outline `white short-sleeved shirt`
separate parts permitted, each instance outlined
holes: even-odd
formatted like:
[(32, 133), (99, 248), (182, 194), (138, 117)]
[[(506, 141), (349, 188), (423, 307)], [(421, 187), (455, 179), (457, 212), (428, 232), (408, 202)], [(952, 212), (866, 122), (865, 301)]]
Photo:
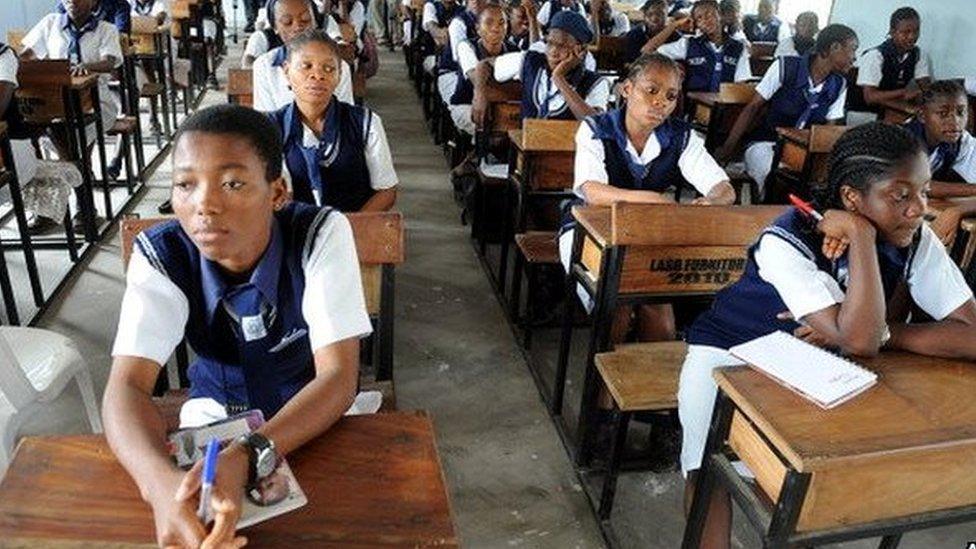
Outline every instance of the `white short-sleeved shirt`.
[(448, 25), (449, 48), (451, 48), (452, 57), (456, 62), (457, 58), (457, 49), (458, 45), (468, 40), (467, 28), (462, 18), (458, 15), (453, 18)]
[[(320, 228), (308, 260), (304, 267), (305, 288), (302, 300), (302, 314), (308, 326), (310, 343), (313, 351), (345, 339), (368, 335), (372, 330), (366, 309), (354, 239), (349, 221), (338, 212), (331, 212)], [(149, 359), (161, 365), (165, 363), (183, 337), (189, 316), (189, 302), (186, 296), (172, 280), (152, 266), (137, 246), (133, 251), (126, 275), (127, 283), (122, 303), (117, 332), (112, 351), (112, 356), (134, 356)]]
[[(61, 26), (62, 14), (53, 13), (45, 16), (29, 31), (22, 41), (23, 47), (32, 51), (38, 59), (70, 59), (69, 54), (70, 34)], [(110, 57), (114, 60), (114, 67), (122, 66), (123, 56), (121, 49), (119, 34), (115, 26), (101, 20), (93, 30), (84, 34), (80, 39), (81, 61), (87, 63), (98, 62)], [(108, 85), (110, 78), (109, 74), (99, 74), (99, 94), (103, 125), (106, 130), (112, 126), (120, 111), (121, 107), (117, 94), (111, 92)]]
[[(664, 44), (657, 49), (657, 52), (679, 61), (687, 59), (689, 37), (683, 36), (674, 42)], [(734, 82), (741, 82), (750, 80), (752, 78), (751, 67), (749, 59), (749, 47), (743, 47), (736, 65), (736, 71), (734, 77)], [(717, 52), (720, 48), (713, 43), (709, 42), (710, 47)]]
[[(756, 92), (767, 101), (771, 99), (775, 92), (782, 87), (781, 61), (777, 58), (773, 62), (756, 88)], [(845, 118), (846, 92), (846, 79), (843, 86), (836, 100), (831, 104), (826, 115), (826, 120), (837, 120)], [(818, 93), (822, 90), (826, 80), (817, 85), (813, 85), (813, 81), (808, 78), (808, 90), (812, 93)]]
[(462, 74), (466, 77), (471, 70), (475, 69), (479, 61), (474, 45), (469, 41), (465, 41), (458, 45), (458, 57), (457, 61)]
[[(588, 70), (595, 72), (597, 71), (597, 66), (595, 57), (593, 56), (591, 52), (587, 51), (583, 61), (584, 67)], [(544, 40), (540, 39), (530, 44), (527, 51), (533, 51), (545, 54), (547, 46)], [(521, 61), (519, 61), (518, 68), (518, 72), (521, 73)]]
[(254, 31), (248, 38), (242, 58), (242, 64), (244, 57), (250, 56), (254, 59), (256, 59), (268, 51), (270, 45), (264, 32), (262, 31)]
[[(258, 111), (269, 112), (277, 110), (293, 102), (295, 98), (282, 67), (272, 65), (277, 48), (262, 55), (256, 59), (252, 67), (253, 95), (253, 108)], [(347, 62), (341, 61), (340, 79), (334, 94), (339, 100), (350, 104), (354, 104), (352, 89), (352, 77), (351, 70)]]
[[(613, 37), (621, 36), (627, 33), (631, 28), (630, 22), (628, 18), (624, 13), (614, 10), (612, 10), (611, 15), (613, 22), (612, 28), (608, 36)], [(587, 19), (591, 28), (595, 28), (592, 18), (588, 16)]]
[[(686, 180), (702, 195), (706, 195), (718, 184), (730, 178), (705, 149), (704, 141), (696, 132), (691, 131), (687, 145), (678, 158), (678, 167)], [(592, 129), (587, 123), (583, 122), (579, 126), (575, 139), (576, 147), (574, 166), (574, 192), (584, 199), (581, 186), (588, 181), (609, 184), (609, 177), (605, 167), (605, 153), (602, 141), (594, 137)], [(639, 154), (628, 138), (626, 153), (635, 162), (646, 166), (661, 154), (661, 145), (655, 133), (647, 141), (643, 150)]]
[[(794, 39), (791, 35), (790, 37), (783, 39), (779, 41), (773, 55), (774, 57), (795, 56), (800, 56), (796, 49)], [(812, 55), (814, 50), (811, 49), (810, 53)]]
[[(552, 15), (550, 1), (545, 1), (537, 14), (537, 20), (540, 25), (544, 26), (548, 25)], [(589, 19), (584, 7), (581, 2), (576, 2), (573, 7), (569, 8), (578, 13), (585, 18)]]
[[(501, 82), (521, 79), (522, 66), (526, 52), (513, 52), (496, 57), (494, 64), (494, 77), (496, 81)], [(606, 78), (601, 77), (591, 88), (584, 99), (587, 104), (595, 108), (606, 110), (609, 102), (610, 92), (610, 85)], [(550, 112), (561, 110), (566, 102), (561, 94), (554, 94), (549, 103)], [(539, 86), (546, 83), (545, 79), (549, 77), (548, 73), (544, 73), (540, 78)]]
[[(875, 48), (866, 51), (857, 61), (858, 70), (857, 85), (862, 86), (871, 86), (876, 87), (880, 84), (882, 77), (882, 73), (883, 57), (879, 49)], [(918, 59), (916, 63), (914, 75), (915, 79), (928, 78), (932, 77), (931, 66), (931, 60), (927, 52), (920, 48)], [(908, 56), (908, 52), (899, 59), (902, 61)]]
[[(36, 173), (37, 161), (34, 150), (30, 140), (11, 140), (11, 148), (13, 155), (13, 160), (19, 182), (23, 185), (30, 181)], [(18, 85), (17, 75), (19, 67), (18, 58), (12, 49), (7, 49), (0, 57), (0, 82), (12, 83), (15, 89)]]
[(422, 15), (422, 28), (426, 31), (430, 32), (434, 28), (440, 26), (437, 17), (436, 9), (432, 1), (429, 1), (424, 4)]
[[(952, 168), (965, 182), (972, 183), (976, 183), (976, 139), (967, 131), (963, 131), (959, 144), (960, 146), (958, 154)], [(930, 162), (935, 159), (937, 151), (933, 150), (930, 154)]]
[(353, 5), (348, 14), (349, 18), (349, 23), (353, 25), (357, 36), (361, 35), (366, 21), (366, 10), (362, 2), (353, 2)]
[[(371, 119), (366, 139), (366, 146), (364, 152), (366, 163), (370, 176), (370, 184), (372, 189), (378, 191), (393, 188), (398, 184), (398, 179), (393, 165), (392, 158), (386, 134), (380, 117), (375, 113), (371, 113)], [(303, 147), (318, 147), (319, 141), (312, 129), (303, 124)], [(284, 174), (290, 186), (291, 175), (288, 171), (287, 163), (284, 163)]]
[[(798, 319), (844, 301), (844, 292), (836, 280), (827, 273), (818, 269), (815, 262), (781, 237), (767, 233), (761, 238), (755, 257), (761, 278), (773, 285), (789, 310)], [(961, 273), (948, 255), (945, 248), (928, 226), (923, 225), (919, 244), (911, 263), (907, 281), (913, 301), (935, 320), (942, 320), (973, 296)]]
[[(155, 0), (148, 16), (153, 17), (157, 17), (159, 14), (167, 12), (167, 8), (165, 0)], [(130, 5), (133, 6), (131, 10), (131, 16), (146, 16), (146, 14), (143, 14), (136, 11), (135, 7), (136, 0), (130, 0)]]

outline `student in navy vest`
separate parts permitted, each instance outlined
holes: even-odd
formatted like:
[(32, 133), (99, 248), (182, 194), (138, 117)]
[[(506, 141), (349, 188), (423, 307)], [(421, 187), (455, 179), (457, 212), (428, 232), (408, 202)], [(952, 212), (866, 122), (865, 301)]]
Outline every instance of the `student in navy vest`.
[[(851, 355), (875, 356), (881, 348), (907, 351), (923, 355), (976, 359), (976, 304), (964, 278), (930, 228), (923, 223), (930, 175), (927, 159), (914, 137), (899, 127), (876, 122), (851, 129), (840, 138), (833, 150), (827, 184), (815, 204), (825, 218), (819, 224), (793, 207), (766, 229), (750, 250), (742, 279), (718, 294), (710, 310), (698, 318), (687, 332), (688, 352), (680, 376), (678, 398), (683, 435), (681, 467), (688, 480), (685, 499), (689, 502), (700, 465), (716, 393), (713, 368), (742, 364), (727, 352), (730, 347), (776, 331), (786, 331), (817, 345)], [(729, 547), (731, 508), (727, 492), (719, 488), (710, 505), (702, 547)], [(925, 312), (932, 320), (906, 323), (913, 304)]]
[[(717, 92), (722, 82), (740, 82), (750, 80), (752, 76), (749, 60), (749, 50), (746, 43), (725, 34), (720, 21), (718, 6), (716, 0), (700, 0), (694, 4), (691, 13), (691, 21), (687, 18), (671, 20), (644, 50), (652, 46), (655, 50), (675, 60), (685, 60), (685, 90)], [(693, 36), (684, 36), (675, 42), (664, 43), (674, 32), (680, 30), (688, 30), (689, 22), (693, 22), (697, 34)]]
[[(639, 24), (632, 27), (626, 35), (626, 59), (627, 63), (633, 62), (643, 54), (653, 53), (656, 47), (649, 47), (653, 38), (664, 29), (667, 19), (667, 0), (647, 0), (642, 6), (643, 21)], [(673, 32), (666, 40), (666, 44), (679, 40), (682, 36), (677, 32)]]
[(454, 0), (428, 0), (423, 7), (421, 22), (421, 27), (424, 32), (423, 44), (424, 58), (423, 64), (425, 71), (432, 74), (436, 65), (435, 52), (437, 46), (446, 46), (449, 42), (447, 31), (448, 26), (455, 16), (460, 14), (464, 9), (462, 5)]
[[(14, 96), (18, 85), (19, 60), (13, 48), (0, 41), (0, 121), (7, 125), (6, 135), (10, 140), (14, 167), (17, 173), (18, 181), (22, 188), (35, 177), (38, 162), (31, 140), (33, 132), (24, 120)], [(28, 220), (28, 228), (32, 234), (44, 232), (59, 226), (59, 221), (38, 215), (33, 212), (27, 212)]]
[[(533, 118), (579, 120), (607, 109), (610, 89), (607, 80), (585, 67), (584, 60), (587, 55), (586, 45), (594, 38), (585, 18), (574, 11), (564, 10), (553, 16), (545, 42), (545, 53), (538, 51), (533, 47), (528, 51), (505, 54), (494, 59), (493, 78), (500, 82), (520, 79), (523, 91), (521, 110), (522, 118)], [(472, 116), (477, 125), (481, 123), (487, 105), (483, 93), (484, 85), (475, 81), (475, 96), (472, 109)]]
[(477, 25), (478, 17), (488, 0), (470, 0), (467, 4), (467, 8), (453, 18), (448, 26), (448, 43), (442, 50), (437, 64), (438, 74), (437, 84), (441, 99), (444, 104), (448, 104), (450, 98), (457, 84), (457, 46), (466, 41), (478, 41)]
[[(756, 88), (756, 93), (737, 118), (726, 141), (715, 153), (719, 161), (729, 161), (738, 150), (741, 141), (745, 139), (746, 147), (744, 159), (746, 170), (758, 185), (761, 196), (768, 175), (771, 170), (777, 136), (776, 127), (807, 128), (815, 124), (841, 124), (845, 117), (846, 87), (845, 75), (855, 60), (858, 41), (855, 31), (843, 25), (833, 23), (819, 33), (814, 54), (801, 57), (783, 57), (775, 59)], [(760, 115), (762, 119), (757, 126), (753, 121)]]
[[(278, 34), (276, 30), (277, 24), (275, 16), (275, 4), (277, 0), (270, 0), (266, 7), (268, 16), (267, 26), (262, 29), (252, 32), (246, 43), (241, 63), (242, 68), (250, 68), (255, 60), (265, 53), (273, 49), (284, 45), (284, 42)], [(291, 26), (294, 22), (290, 16), (286, 15), (284, 16), (290, 20), (285, 22), (285, 26)]]
[[(229, 444), (220, 454), (213, 505), (217, 524), (236, 524), (245, 487), (263, 478), (252, 462), (256, 449), (269, 449), (280, 459), (328, 429), (353, 404), (358, 380), (359, 338), (371, 333), (350, 222), (339, 211), (288, 201), (287, 190), (281, 177), (282, 145), (273, 124), (261, 113), (241, 106), (223, 105), (198, 111), (183, 123), (174, 141), (172, 201), (177, 218), (146, 230), (135, 240), (113, 351), (113, 362), (103, 404), (106, 438), (153, 511), (159, 546), (198, 547), (209, 534), (196, 515), (195, 495), (199, 486), (199, 466), (185, 473), (174, 466), (165, 446), (165, 423), (151, 397), (157, 375), (184, 336), (197, 357), (189, 370), (191, 399), (183, 410), (210, 407), (216, 416), (259, 408), (267, 421), (254, 436)], [(236, 548), (233, 527), (212, 529), (204, 546)]]
[[(92, 12), (95, 18), (109, 23), (115, 26), (119, 33), (123, 33), (128, 34), (131, 30), (131, 23), (130, 6), (126, 0), (95, 0), (93, 4)], [(60, 14), (68, 12), (62, 2), (58, 2), (57, 9)]]
[(534, 42), (538, 41), (541, 34), (536, 17), (536, 7), (533, 0), (523, 0), (518, 4), (510, 4), (507, 10), (509, 25), (509, 29), (506, 43), (514, 50), (526, 51)]
[[(923, 145), (928, 154), (932, 180), (929, 196), (933, 198), (951, 198), (976, 197), (976, 140), (966, 129), (968, 117), (968, 99), (963, 87), (954, 80), (935, 81), (923, 94), (923, 104), (918, 116), (904, 125)], [(952, 206), (944, 208), (932, 224), (932, 228), (942, 241), (948, 245), (954, 237), (961, 219), (976, 214), (976, 200), (959, 200)]]
[(370, 211), (386, 211), (395, 204), (397, 181), (385, 132), (380, 117), (368, 109), (339, 101), (334, 95), (339, 75), (339, 46), (322, 30), (308, 30), (292, 41), (284, 69), (295, 98), (291, 104), (269, 115), (282, 136), (287, 177), (290, 182), (294, 201), (332, 207), (343, 212)]
[(723, 33), (735, 39), (745, 42), (748, 42), (742, 29), (741, 5), (739, 0), (721, 0), (719, 4), (720, 17)]
[[(660, 54), (647, 54), (631, 64), (627, 78), (622, 82), (621, 93), (626, 102), (622, 108), (587, 117), (577, 130), (574, 176), (575, 203), (608, 206), (615, 202), (652, 203), (670, 203), (674, 201), (673, 191), (687, 181), (701, 196), (693, 203), (704, 205), (726, 205), (734, 202), (735, 194), (726, 174), (705, 149), (703, 139), (683, 120), (671, 117), (681, 93), (681, 72), (676, 62)], [(618, 310), (611, 332), (614, 342), (621, 342), (629, 329), (632, 313), (639, 320), (638, 337), (641, 341), (674, 339), (674, 318), (671, 306), (665, 305), (643, 306), (634, 311), (629, 307)], [(568, 271), (575, 224), (566, 206), (559, 243), (560, 256), (564, 266)], [(579, 294), (587, 307), (591, 305), (586, 293)]]
[(774, 15), (775, 7), (772, 0), (760, 0), (758, 4), (757, 14), (752, 14), (746, 15), (743, 19), (743, 30), (747, 40), (751, 42), (777, 42), (784, 38), (788, 32), (788, 28)]
[(891, 14), (888, 38), (880, 45), (864, 52), (858, 63), (857, 85), (863, 89), (864, 100), (869, 106), (890, 100), (911, 100), (917, 98), (931, 79), (931, 61), (927, 53), (916, 46), (920, 33), (920, 17), (917, 11), (909, 7), (904, 7), (896, 10)]
[(627, 16), (623, 13), (612, 8), (608, 0), (590, 0), (588, 8), (589, 13), (588, 18), (591, 28), (595, 35), (594, 42), (599, 43), (600, 36), (609, 37), (617, 37), (625, 35), (631, 28), (630, 22)]
[(134, 16), (151, 17), (155, 18), (160, 25), (165, 22), (167, 15), (167, 9), (165, 0), (132, 0), (130, 17)]
[(774, 53), (774, 57), (791, 56), (801, 56), (810, 53), (814, 48), (816, 41), (816, 37), (819, 30), (819, 22), (817, 14), (810, 11), (799, 13), (795, 22), (795, 34), (790, 38), (785, 38), (778, 43)]
[(578, 0), (545, 0), (538, 11), (537, 16), (537, 20), (541, 27), (543, 33), (547, 33), (553, 16), (562, 11), (570, 11), (586, 17), (586, 9), (582, 2)]

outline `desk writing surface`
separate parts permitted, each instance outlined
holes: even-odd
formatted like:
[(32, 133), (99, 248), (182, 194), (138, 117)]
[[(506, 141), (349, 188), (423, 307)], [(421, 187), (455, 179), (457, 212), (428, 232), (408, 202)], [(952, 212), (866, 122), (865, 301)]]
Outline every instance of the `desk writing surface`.
[(778, 134), (786, 140), (805, 147), (809, 146), (811, 130), (807, 129), (801, 129), (789, 127), (778, 127), (776, 130)]
[(91, 87), (97, 83), (99, 76), (98, 74), (90, 74), (83, 76), (71, 76), (70, 87), (73, 89), (82, 90)]
[[(430, 420), (423, 412), (346, 417), (324, 434), (287, 458), (310, 502), (306, 506), (241, 531), (254, 547), (343, 547), (352, 545), (385, 546), (458, 546)], [(0, 540), (26, 540), (25, 545), (42, 543), (154, 545), (154, 531), (150, 507), (141, 501), (136, 486), (115, 459), (102, 436), (28, 437), (21, 442), (8, 472), (0, 484)]]
[(517, 129), (513, 129), (507, 131), (508, 138), (512, 146), (519, 150), (522, 150), (522, 130)]
[(976, 408), (970, 402), (976, 391), (976, 363), (927, 357), (907, 353), (891, 352), (872, 359), (855, 359), (859, 363), (879, 374), (878, 383), (863, 394), (831, 410), (823, 410), (754, 369), (743, 367), (716, 370), (714, 374), (719, 385), (798, 471), (808, 472), (855, 460), (865, 460), (902, 453), (951, 447), (968, 446), (976, 449)]
[(572, 214), (582, 228), (602, 247), (606, 247), (611, 240), (611, 208), (604, 206), (574, 206), (572, 209)]

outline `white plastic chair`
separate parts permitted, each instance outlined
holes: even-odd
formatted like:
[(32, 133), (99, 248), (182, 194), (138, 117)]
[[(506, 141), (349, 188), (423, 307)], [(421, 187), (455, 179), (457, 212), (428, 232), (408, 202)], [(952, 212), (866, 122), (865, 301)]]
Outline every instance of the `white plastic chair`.
[(57, 398), (73, 378), (77, 381), (92, 430), (98, 434), (103, 430), (91, 377), (85, 361), (72, 341), (68, 337), (43, 329), (0, 326), (0, 392), (9, 406), (0, 403), (0, 471), (5, 469), (11, 458), (18, 432), (24, 420), (40, 409), (43, 404)]

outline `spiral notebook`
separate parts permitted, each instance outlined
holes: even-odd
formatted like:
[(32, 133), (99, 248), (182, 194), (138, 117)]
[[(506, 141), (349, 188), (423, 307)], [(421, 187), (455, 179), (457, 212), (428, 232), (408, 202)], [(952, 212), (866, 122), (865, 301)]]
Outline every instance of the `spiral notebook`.
[(731, 348), (730, 353), (776, 381), (825, 409), (831, 409), (865, 391), (877, 382), (878, 375), (851, 361), (801, 340), (785, 332), (778, 331)]

